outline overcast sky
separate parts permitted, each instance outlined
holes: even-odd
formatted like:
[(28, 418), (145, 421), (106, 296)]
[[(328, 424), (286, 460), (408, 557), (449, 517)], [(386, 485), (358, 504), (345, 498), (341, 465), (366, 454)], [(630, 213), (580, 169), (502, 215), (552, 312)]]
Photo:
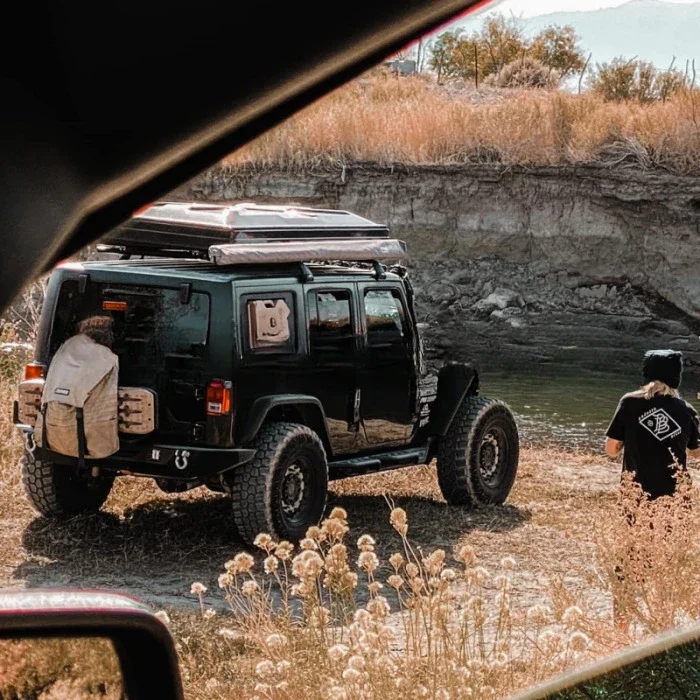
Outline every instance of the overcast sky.
[[(612, 7), (624, 4), (627, 0), (499, 0), (495, 0), (483, 10), (487, 12), (497, 9), (505, 14), (512, 13), (517, 16), (528, 17), (562, 11), (581, 11), (594, 10), (605, 7)], [(672, 1), (677, 3), (690, 4), (699, 0), (660, 0), (664, 2)]]

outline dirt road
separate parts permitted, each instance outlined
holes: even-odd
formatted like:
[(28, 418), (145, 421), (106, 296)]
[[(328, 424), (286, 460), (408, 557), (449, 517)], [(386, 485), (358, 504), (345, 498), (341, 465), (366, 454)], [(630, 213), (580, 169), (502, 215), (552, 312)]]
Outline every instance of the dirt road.
[[(333, 483), (329, 506), (340, 505), (347, 510), (353, 531), (351, 541), (364, 532), (370, 532), (378, 541), (378, 554), (384, 559), (398, 547), (398, 539), (388, 523), (388, 499), (408, 512), (410, 541), (425, 552), (441, 546), (449, 552), (459, 543), (468, 542), (476, 549), (481, 564), (493, 568), (507, 554), (518, 560), (518, 572), (514, 581), (517, 596), (536, 603), (553, 579), (560, 578), (573, 588), (587, 588), (584, 571), (590, 571), (593, 532), (597, 521), (613, 508), (620, 467), (597, 455), (569, 454), (553, 448), (524, 449), (516, 485), (507, 505), (470, 511), (446, 505), (440, 497), (433, 468), (408, 469)], [(228, 499), (200, 489), (179, 497), (163, 494), (147, 480), (120, 479), (101, 514), (60, 524), (37, 518), (26, 503), (16, 479), (9, 476), (0, 485), (0, 503), (6, 511), (0, 538), (3, 554), (0, 563), (0, 586), (8, 588), (66, 586), (113, 589), (130, 592), (158, 607), (194, 607), (197, 603), (189, 592), (192, 581), (202, 581), (209, 589), (205, 601), (217, 607), (222, 605), (215, 583), (224, 563), (243, 547), (230, 520)]]

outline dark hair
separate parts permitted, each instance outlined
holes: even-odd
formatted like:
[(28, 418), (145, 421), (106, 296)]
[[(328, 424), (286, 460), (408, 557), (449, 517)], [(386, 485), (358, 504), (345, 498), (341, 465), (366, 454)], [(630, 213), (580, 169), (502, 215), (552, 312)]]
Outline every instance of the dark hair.
[(76, 325), (76, 334), (83, 334), (90, 338), (95, 342), (111, 349), (114, 341), (113, 332), (113, 317), (106, 315), (93, 315), (83, 319)]

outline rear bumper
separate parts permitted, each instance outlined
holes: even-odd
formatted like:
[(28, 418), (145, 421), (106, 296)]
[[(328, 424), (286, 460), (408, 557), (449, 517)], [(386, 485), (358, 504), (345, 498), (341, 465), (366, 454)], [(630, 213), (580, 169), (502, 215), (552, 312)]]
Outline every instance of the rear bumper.
[[(255, 450), (243, 448), (216, 448), (185, 445), (184, 446), (148, 443), (131, 444), (123, 442), (120, 451), (107, 458), (99, 460), (86, 458), (87, 464), (126, 475), (133, 475), (190, 482), (199, 481), (222, 473), (246, 463), (254, 457)], [(48, 450), (44, 451), (38, 445), (35, 449), (38, 455), (45, 454), (48, 461), (58, 464), (77, 465), (78, 459)], [(16, 427), (27, 435), (33, 434), (33, 429), (29, 426), (17, 423)]]
[(132, 449), (123, 446), (118, 453), (102, 461), (105, 467), (127, 474), (188, 481), (200, 480), (219, 474), (246, 463), (254, 457), (256, 450), (241, 448), (213, 448), (152, 444), (147, 447)]

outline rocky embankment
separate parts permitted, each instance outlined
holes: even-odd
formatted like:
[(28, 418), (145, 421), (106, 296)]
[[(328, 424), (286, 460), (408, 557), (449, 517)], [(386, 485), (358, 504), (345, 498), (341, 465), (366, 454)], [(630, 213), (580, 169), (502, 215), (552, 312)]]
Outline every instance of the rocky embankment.
[(427, 345), (431, 357), (470, 359), (493, 367), (535, 362), (573, 364), (586, 368), (616, 370), (635, 362), (647, 347), (671, 347), (684, 350), (689, 368), (700, 368), (700, 276), (695, 272), (700, 258), (700, 179), (621, 168), (507, 168), (498, 165), (476, 164), (455, 167), (435, 166), (387, 167), (356, 165), (299, 173), (219, 167), (208, 171), (175, 193), (175, 198), (232, 201), (280, 202), (348, 209), (390, 225), (394, 234), (408, 242), (420, 320), (427, 325)]

